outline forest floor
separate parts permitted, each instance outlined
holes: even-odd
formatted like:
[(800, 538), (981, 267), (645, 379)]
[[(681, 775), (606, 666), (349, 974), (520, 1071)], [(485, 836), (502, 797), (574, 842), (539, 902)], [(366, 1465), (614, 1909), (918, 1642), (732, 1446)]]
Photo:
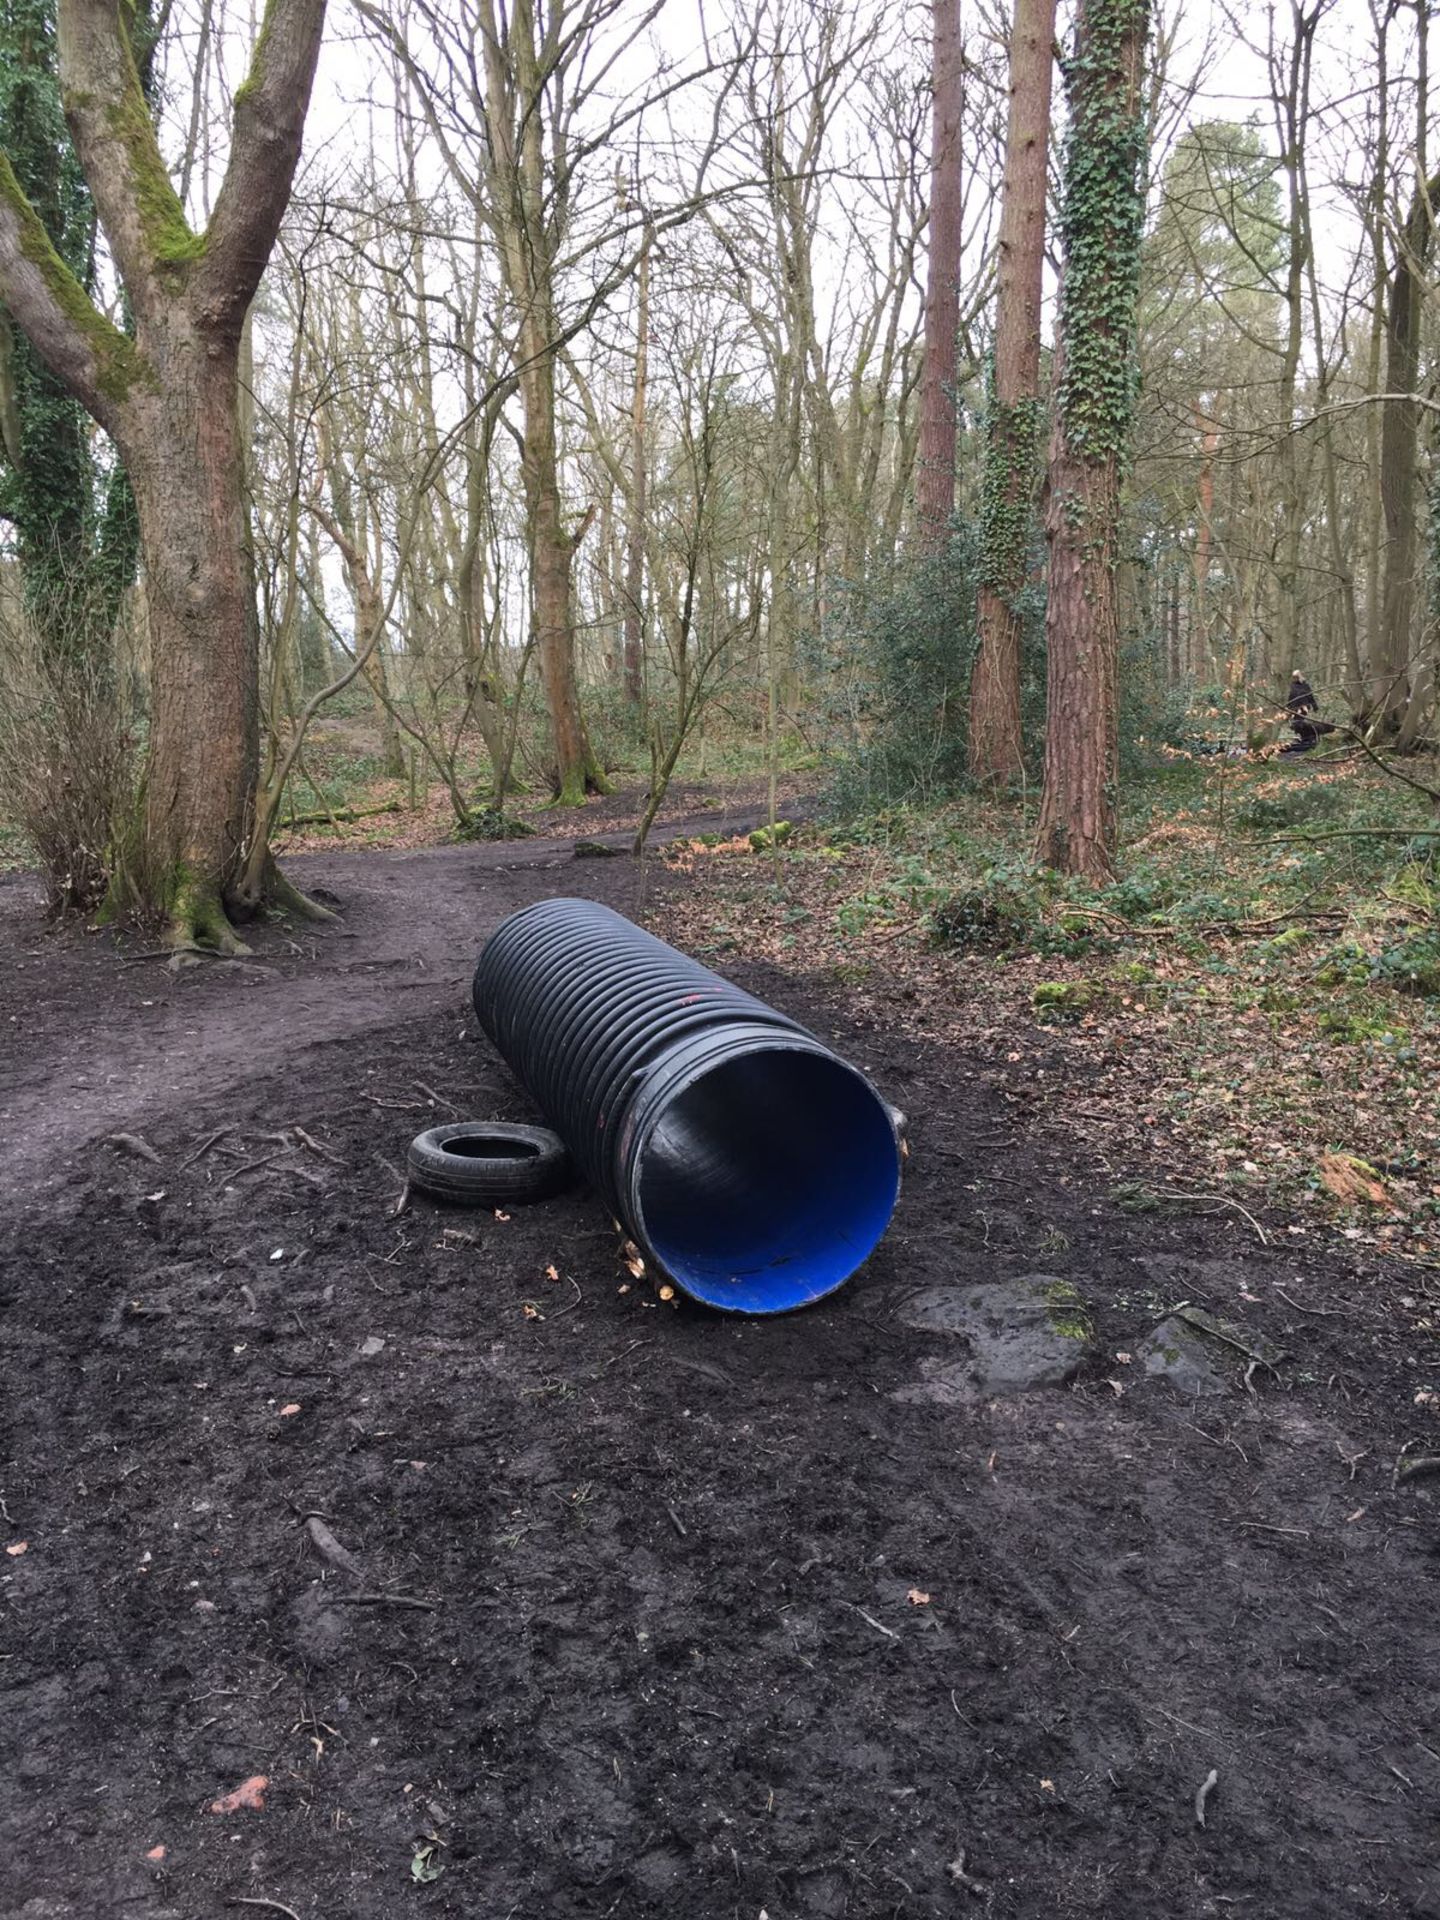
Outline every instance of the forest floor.
[[(485, 1920), (928, 1920), (970, 1912), (1030, 1920), (1439, 1915), (1440, 1683), (1433, 1594), (1440, 1482), (1396, 1465), (1440, 1448), (1440, 1378), (1422, 1160), (1375, 1174), (1384, 1203), (1290, 1176), (1256, 1184), (1162, 1097), (1234, 1087), (1232, 1053), (1197, 1054), (1207, 952), (1227, 993), (1279, 975), (1258, 934), (1161, 931), (1082, 942), (1054, 899), (1035, 910), (1071, 951), (927, 947), (922, 927), (966, 886), (965, 824), (928, 843), (913, 821), (850, 842), (807, 827), (773, 867), (722, 804), (688, 821), (663, 859), (574, 859), (566, 840), (296, 856), (290, 870), (344, 911), (335, 928), (263, 928), (252, 960), (172, 964), (104, 935), (42, 933), (32, 880), (0, 883), (0, 1340), (0, 1915), (6, 1920), (197, 1920), (227, 1910), (369, 1920), (410, 1912)], [(473, 955), (505, 912), (560, 891), (599, 897), (656, 926), (834, 1041), (911, 1117), (906, 1186), (891, 1234), (855, 1281), (806, 1314), (751, 1321), (662, 1305), (627, 1273), (605, 1208), (584, 1191), (505, 1218), (396, 1203), (408, 1137), (445, 1114), (531, 1116), (466, 1005)], [(1054, 1302), (1044, 1365), (1017, 1364), (994, 1320)], [(1410, 997), (1405, 1062), (1371, 1061), (1378, 1099), (1428, 1062), (1429, 1030)], [(1395, 1121), (1423, 1158), (1427, 1120), (1395, 1093)], [(1374, 925), (1346, 923), (1357, 951), (1391, 952)], [(1035, 1001), (1036, 986), (1097, 984), (1104, 992)], [(1315, 1046), (1302, 1002), (1271, 1014)]]

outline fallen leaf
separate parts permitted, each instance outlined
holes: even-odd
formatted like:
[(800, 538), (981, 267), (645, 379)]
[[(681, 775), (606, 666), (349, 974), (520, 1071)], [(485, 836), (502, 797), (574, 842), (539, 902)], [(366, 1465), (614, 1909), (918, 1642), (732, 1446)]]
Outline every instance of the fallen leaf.
[(162, 1844), (149, 1849), (145, 1855), (145, 1859), (158, 1862), (165, 1860), (167, 1851), (166, 1847)]
[(497, 1209), (494, 1212), (494, 1217), (497, 1221), (504, 1222), (508, 1222), (511, 1218), (510, 1214), (501, 1210)]
[(1347, 1523), (1352, 1523), (1356, 1521), (1365, 1514), (1366, 1509), (1362, 1506), (1347, 1516)]
[(28, 1541), (21, 1540), (7, 1546), (6, 1551), (10, 1557), (18, 1557), (28, 1552)]
[(1047, 1777), (1041, 1779), (1040, 1784), (1041, 1790), (1049, 1793), (1054, 1794), (1055, 1788), (1053, 1780)]
[(412, 1859), (411, 1866), (412, 1877), (417, 1883), (428, 1884), (438, 1879), (444, 1870), (444, 1865), (435, 1859), (435, 1846), (427, 1844), (418, 1848)]
[(1117, 1398), (1123, 1395), (1125, 1388), (1123, 1383), (1119, 1379), (1111, 1377), (1107, 1379), (1105, 1383), (1110, 1387)]
[(545, 1268), (545, 1276), (549, 1281), (558, 1283), (560, 1276), (556, 1266), (552, 1263)]
[(673, 1301), (675, 1297), (675, 1289), (667, 1284), (661, 1286), (658, 1290), (658, 1297), (661, 1301), (666, 1302)]
[(528, 1320), (540, 1320), (542, 1317), (537, 1307), (527, 1301), (522, 1308), (523, 1316)]
[(930, 1594), (917, 1588), (911, 1588), (907, 1593), (907, 1599), (912, 1605), (919, 1606), (929, 1605), (931, 1600)]
[(285, 1418), (294, 1416), (299, 1414), (302, 1409), (300, 1403), (288, 1403), (280, 1409), (280, 1417)]
[(264, 1810), (264, 1797), (270, 1783), (268, 1776), (256, 1775), (248, 1778), (230, 1793), (222, 1796), (211, 1803), (208, 1812), (223, 1815), (246, 1809), (259, 1812)]

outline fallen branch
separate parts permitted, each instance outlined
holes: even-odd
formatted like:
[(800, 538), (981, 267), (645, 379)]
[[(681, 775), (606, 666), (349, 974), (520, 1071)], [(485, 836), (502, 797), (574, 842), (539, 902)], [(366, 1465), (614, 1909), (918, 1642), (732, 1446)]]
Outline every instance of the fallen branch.
[(385, 814), (401, 812), (403, 808), (402, 802), (397, 799), (366, 808), (345, 808), (334, 810), (324, 809), (294, 816), (281, 827), (277, 829), (277, 833), (288, 833), (304, 826), (323, 823), (337, 825)]

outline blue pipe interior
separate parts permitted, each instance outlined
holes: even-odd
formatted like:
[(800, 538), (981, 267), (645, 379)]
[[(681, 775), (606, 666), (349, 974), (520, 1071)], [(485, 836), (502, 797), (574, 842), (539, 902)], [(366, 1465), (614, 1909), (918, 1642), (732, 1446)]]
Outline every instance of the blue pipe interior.
[(757, 1314), (784, 1312), (819, 1298), (845, 1281), (873, 1250), (887, 1228), (899, 1192), (898, 1146), (887, 1111), (860, 1075), (823, 1055), (777, 1047), (739, 1056), (707, 1070), (668, 1102), (640, 1152), (635, 1188), (643, 1236), (664, 1269), (693, 1296), (718, 1308)]

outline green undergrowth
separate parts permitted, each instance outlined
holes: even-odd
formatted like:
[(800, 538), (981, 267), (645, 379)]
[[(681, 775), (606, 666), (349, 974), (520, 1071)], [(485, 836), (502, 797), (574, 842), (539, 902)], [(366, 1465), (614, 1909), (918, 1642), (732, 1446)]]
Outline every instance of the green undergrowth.
[[(768, 860), (717, 848), (689, 899), (668, 909), (670, 934), (717, 959), (750, 953), (820, 973), (845, 991), (882, 992), (891, 1016), (990, 1050), (1002, 1075), (1033, 1080), (1047, 1104), (1067, 1074), (1084, 1090), (1085, 1132), (1175, 1184), (1189, 1178), (1260, 1209), (1273, 1204), (1422, 1259), (1440, 1256), (1440, 1165), (1440, 829), (1423, 798), (1369, 764), (1337, 760), (1173, 764), (1126, 783), (1117, 879), (1096, 890), (1033, 864), (1033, 807), (964, 798), (940, 807), (886, 809), (840, 823), (806, 823)], [(1334, 1154), (1380, 1168), (1380, 1198), (1324, 1175)], [(1440, 775), (1422, 761), (1411, 768), (1433, 786)]]

